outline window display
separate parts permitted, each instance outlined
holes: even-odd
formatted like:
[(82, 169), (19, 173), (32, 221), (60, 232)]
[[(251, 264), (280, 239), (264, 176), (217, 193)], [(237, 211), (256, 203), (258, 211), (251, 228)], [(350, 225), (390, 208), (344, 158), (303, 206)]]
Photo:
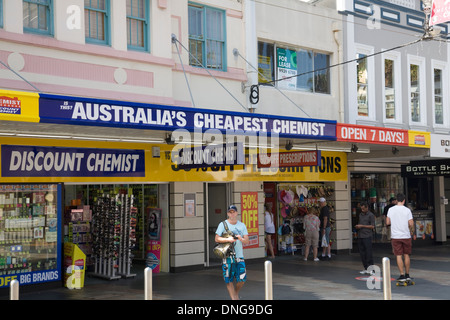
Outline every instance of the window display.
[(389, 242), (390, 240), (389, 230), (385, 225), (385, 218), (383, 214), (385, 208), (389, 203), (389, 199), (396, 196), (400, 192), (404, 192), (404, 184), (403, 179), (400, 174), (380, 173), (351, 173), (351, 199), (352, 221), (352, 225), (354, 237), (356, 237), (356, 233), (354, 227), (358, 222), (358, 217), (361, 211), (360, 206), (360, 202), (367, 202), (369, 205), (370, 211), (374, 213), (376, 220), (375, 218), (374, 242)]
[(60, 185), (54, 184), (9, 184), (0, 186), (0, 287), (8, 287), (11, 280), (18, 280), (21, 285), (35, 283), (60, 280), (60, 251), (58, 239), (60, 235), (60, 219), (58, 215), (58, 210), (60, 199)]

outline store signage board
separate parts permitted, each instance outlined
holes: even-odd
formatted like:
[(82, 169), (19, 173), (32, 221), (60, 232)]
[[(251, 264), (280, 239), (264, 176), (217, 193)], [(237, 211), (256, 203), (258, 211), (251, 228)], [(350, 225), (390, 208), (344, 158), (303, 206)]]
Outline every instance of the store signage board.
[(429, 25), (430, 23), (430, 26), (442, 23), (448, 22), (450, 19), (450, 5), (448, 1), (449, 0), (433, 0), (432, 5), (431, 15)]
[(431, 137), (430, 156), (431, 157), (441, 157), (450, 158), (450, 137), (449, 135), (437, 134), (431, 134), (430, 137)]
[(293, 152), (283, 152), (271, 154), (263, 155), (258, 153), (258, 162), (257, 164), (258, 168), (274, 168), (297, 167), (312, 166), (316, 166), (320, 164), (321, 156), (321, 151), (295, 151)]
[(403, 146), (408, 146), (409, 142), (408, 130), (396, 129), (379, 127), (358, 125), (345, 124), (337, 123), (337, 130), (336, 134), (337, 138), (337, 141), (356, 142), (378, 144), (392, 145)]
[(245, 159), (243, 143), (235, 142), (236, 143), (231, 143), (219, 145), (213, 145), (194, 147), (182, 147), (176, 151), (172, 151), (172, 159), (174, 163), (176, 163), (179, 169), (197, 168), (227, 165), (241, 165), (245, 164)]
[(39, 96), (37, 93), (33, 93), (16, 91), (4, 90), (0, 90), (0, 120), (14, 121), (29, 122), (39, 122)]
[(436, 160), (418, 161), (410, 162), (410, 164), (401, 166), (401, 175), (404, 177), (430, 176), (450, 176), (450, 159), (443, 159), (441, 160)]
[(75, 97), (40, 94), (39, 105), (40, 122), (78, 125), (101, 126), (170, 131), (184, 128), (190, 132), (213, 130), (218, 130), (223, 133), (265, 135), (269, 136), (275, 134), (280, 137), (309, 139), (336, 140), (336, 121), (275, 116), (264, 114), (229, 112), (218, 110), (189, 108), (108, 100), (91, 99)]
[(75, 148), (36, 146), (8, 145), (1, 145), (1, 171), (2, 177), (145, 177), (145, 150), (106, 149), (96, 148)]

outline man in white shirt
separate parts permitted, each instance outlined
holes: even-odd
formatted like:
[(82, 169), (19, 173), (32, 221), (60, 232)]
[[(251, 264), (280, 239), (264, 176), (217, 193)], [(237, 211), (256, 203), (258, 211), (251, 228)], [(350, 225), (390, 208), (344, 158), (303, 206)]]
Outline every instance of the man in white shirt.
[(403, 281), (410, 280), (409, 272), (410, 268), (410, 256), (412, 249), (412, 244), (411, 237), (414, 233), (414, 223), (411, 210), (408, 207), (404, 206), (406, 198), (404, 194), (400, 193), (397, 196), (397, 204), (389, 209), (386, 220), (386, 225), (391, 226), (391, 241), (394, 255), (396, 256), (397, 265), (400, 272), (400, 276), (397, 281)]

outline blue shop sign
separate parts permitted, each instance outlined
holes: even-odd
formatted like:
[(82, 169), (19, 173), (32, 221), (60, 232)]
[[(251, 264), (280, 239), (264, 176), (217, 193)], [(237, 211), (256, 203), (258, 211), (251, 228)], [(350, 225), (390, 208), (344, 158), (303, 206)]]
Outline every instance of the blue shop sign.
[(86, 98), (40, 94), (39, 110), (40, 122), (47, 123), (63, 123), (77, 125), (102, 126), (171, 131), (178, 129), (185, 129), (191, 132), (198, 130), (205, 131), (211, 129), (219, 130), (223, 133), (237, 133), (258, 135), (263, 134), (271, 135), (278, 133), (279, 137), (290, 138), (315, 139), (324, 140), (336, 140), (336, 121), (274, 116), (263, 114), (232, 112), (204, 109), (186, 108), (151, 104), (147, 104), (108, 100), (90, 99)]
[(133, 150), (111, 149), (56, 147), (36, 146), (2, 145), (1, 150), (1, 170), (2, 177), (17, 177), (21, 176), (34, 177), (145, 177), (145, 150)]

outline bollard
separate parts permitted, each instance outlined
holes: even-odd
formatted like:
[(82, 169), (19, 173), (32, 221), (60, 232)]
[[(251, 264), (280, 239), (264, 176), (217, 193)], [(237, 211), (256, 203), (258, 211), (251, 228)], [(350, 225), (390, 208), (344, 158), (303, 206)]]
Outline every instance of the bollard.
[(385, 257), (382, 259), (383, 271), (383, 290), (384, 300), (392, 300), (391, 293), (391, 279), (390, 266), (390, 262), (389, 258)]
[(19, 300), (19, 281), (17, 280), (12, 280), (10, 284), (10, 300)]
[(265, 261), (264, 265), (265, 267), (265, 300), (273, 300), (273, 296), (272, 279), (272, 263), (269, 261)]
[(152, 300), (152, 270), (150, 267), (146, 267), (144, 273), (145, 271), (145, 300)]

